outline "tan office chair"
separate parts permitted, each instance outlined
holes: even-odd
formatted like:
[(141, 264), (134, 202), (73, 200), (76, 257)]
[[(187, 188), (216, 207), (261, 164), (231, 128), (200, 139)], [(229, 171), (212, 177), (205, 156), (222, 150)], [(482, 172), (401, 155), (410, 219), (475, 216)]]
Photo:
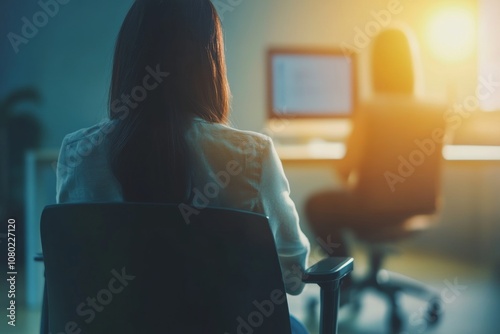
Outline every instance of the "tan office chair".
[(434, 324), (438, 321), (439, 309), (438, 296), (423, 285), (410, 279), (382, 270), (382, 260), (388, 249), (380, 246), (388, 242), (395, 242), (430, 228), (434, 221), (439, 202), (441, 153), (445, 132), (444, 107), (422, 102), (414, 98), (414, 70), (411, 60), (412, 50), (405, 34), (398, 30), (389, 30), (382, 33), (374, 42), (372, 65), (372, 74), (375, 97), (359, 107), (354, 124), (353, 132), (347, 144), (347, 156), (340, 168), (340, 174), (349, 175), (348, 187), (342, 192), (327, 191), (313, 195), (307, 202), (306, 211), (311, 229), (318, 238), (338, 246), (330, 255), (341, 256), (349, 253), (342, 237), (342, 231), (350, 230), (357, 238), (369, 245), (370, 268), (367, 277), (358, 282), (353, 282), (350, 287), (355, 305), (359, 308), (359, 292), (370, 287), (382, 292), (388, 299), (391, 306), (390, 323), (394, 332), (399, 333), (404, 323), (396, 298), (400, 292), (406, 292), (429, 299), (428, 324)]

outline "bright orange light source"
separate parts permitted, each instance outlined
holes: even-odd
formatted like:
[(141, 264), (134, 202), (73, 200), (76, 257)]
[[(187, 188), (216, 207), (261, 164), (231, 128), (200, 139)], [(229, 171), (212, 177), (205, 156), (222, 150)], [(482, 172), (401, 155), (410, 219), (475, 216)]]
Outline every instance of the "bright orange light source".
[(431, 50), (436, 56), (445, 61), (452, 61), (452, 62), (464, 60), (470, 56), (474, 48), (474, 44), (476, 40), (476, 24), (472, 13), (464, 9), (458, 8), (448, 8), (440, 11), (432, 18), (429, 25), (428, 34)]

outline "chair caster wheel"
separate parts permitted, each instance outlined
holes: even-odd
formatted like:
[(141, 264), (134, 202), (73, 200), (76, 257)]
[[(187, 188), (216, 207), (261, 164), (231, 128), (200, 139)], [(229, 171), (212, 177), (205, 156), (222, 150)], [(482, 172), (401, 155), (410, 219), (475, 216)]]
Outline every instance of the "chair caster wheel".
[(436, 324), (439, 321), (441, 312), (441, 304), (437, 301), (432, 301), (430, 304), (430, 306), (427, 312), (427, 315), (428, 323), (432, 325)]

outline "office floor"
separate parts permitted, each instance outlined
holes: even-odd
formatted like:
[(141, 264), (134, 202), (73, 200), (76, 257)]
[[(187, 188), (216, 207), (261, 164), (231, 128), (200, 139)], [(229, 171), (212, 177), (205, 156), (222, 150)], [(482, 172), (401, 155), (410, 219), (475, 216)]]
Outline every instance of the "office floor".
[[(499, 313), (500, 307), (500, 278), (489, 265), (466, 262), (451, 258), (447, 258), (434, 254), (428, 254), (404, 249), (398, 254), (388, 258), (384, 267), (394, 271), (422, 281), (433, 288), (449, 302), (442, 300), (442, 315), (441, 320), (433, 329), (424, 322), (427, 303), (406, 295), (401, 298), (401, 304), (409, 320), (401, 334), (494, 334), (499, 333), (500, 323)], [(384, 299), (376, 291), (367, 291), (362, 298), (362, 308), (358, 314), (348, 307), (343, 307), (340, 312), (339, 334), (385, 334), (390, 333), (388, 325), (388, 306)], [(303, 307), (312, 299), (319, 300), (319, 288), (315, 286), (308, 286), (300, 296), (289, 297), (290, 310), (294, 314), (309, 327), (311, 334), (317, 333), (318, 319), (311, 319), (311, 311)], [(363, 250), (358, 248), (354, 253), (356, 269), (354, 273), (359, 277), (367, 268)], [(448, 288), (455, 284), (463, 286), (454, 293)], [(317, 318), (319, 311), (319, 304), (315, 312)]]
[[(445, 258), (432, 254), (423, 254), (419, 252), (408, 250), (402, 250), (401, 254), (390, 257), (386, 264), (387, 268), (420, 280), (430, 285), (440, 292), (448, 289), (448, 283), (452, 283), (457, 279), (460, 285), (467, 287), (454, 295), (457, 297), (450, 303), (444, 303), (442, 321), (433, 329), (428, 328), (420, 321), (423, 302), (409, 297), (402, 298), (402, 304), (406, 313), (412, 316), (414, 326), (407, 326), (401, 334), (497, 334), (500, 323), (498, 312), (500, 308), (500, 280), (493, 278), (493, 271), (490, 266), (463, 262), (456, 259)], [(359, 314), (354, 315), (348, 307), (342, 308), (340, 314), (340, 334), (387, 334), (386, 316), (387, 304), (374, 292), (367, 292), (363, 297), (363, 306)], [(311, 313), (307, 308), (307, 304), (313, 299), (318, 299), (319, 289), (315, 286), (308, 286), (300, 296), (289, 297), (290, 311), (310, 327), (311, 334), (317, 333), (318, 311)], [(40, 310), (29, 310), (21, 306), (17, 311), (16, 328), (8, 326), (5, 316), (1, 316), (0, 333), (7, 334), (34, 334), (38, 333)], [(363, 252), (358, 249), (354, 254), (356, 266), (355, 274), (360, 275), (366, 268)], [(2, 301), (2, 312), (6, 312)], [(1, 277), (3, 283), (5, 277)]]

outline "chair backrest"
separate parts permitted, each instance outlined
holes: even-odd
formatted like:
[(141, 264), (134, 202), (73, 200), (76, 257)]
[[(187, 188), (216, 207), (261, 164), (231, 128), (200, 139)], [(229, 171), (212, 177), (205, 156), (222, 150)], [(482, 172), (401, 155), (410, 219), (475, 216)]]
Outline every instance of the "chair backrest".
[(177, 205), (117, 203), (108, 204), (67, 204), (46, 207), (42, 215), (41, 228), (42, 243), (45, 263), (48, 300), (49, 328), (52, 333), (82, 332), (95, 334), (106, 333), (214, 333), (220, 334), (253, 333), (291, 333), (285, 290), (273, 237), (266, 216), (234, 210), (207, 208), (192, 214), (188, 225)]
[(426, 214), (435, 212), (439, 188), (443, 141), (445, 132), (444, 107), (435, 105), (418, 102), (411, 97), (389, 95), (365, 104), (361, 107), (363, 139), (360, 144), (362, 154), (357, 167), (358, 175), (358, 182), (355, 190), (361, 201), (361, 205), (365, 210), (387, 214)]

